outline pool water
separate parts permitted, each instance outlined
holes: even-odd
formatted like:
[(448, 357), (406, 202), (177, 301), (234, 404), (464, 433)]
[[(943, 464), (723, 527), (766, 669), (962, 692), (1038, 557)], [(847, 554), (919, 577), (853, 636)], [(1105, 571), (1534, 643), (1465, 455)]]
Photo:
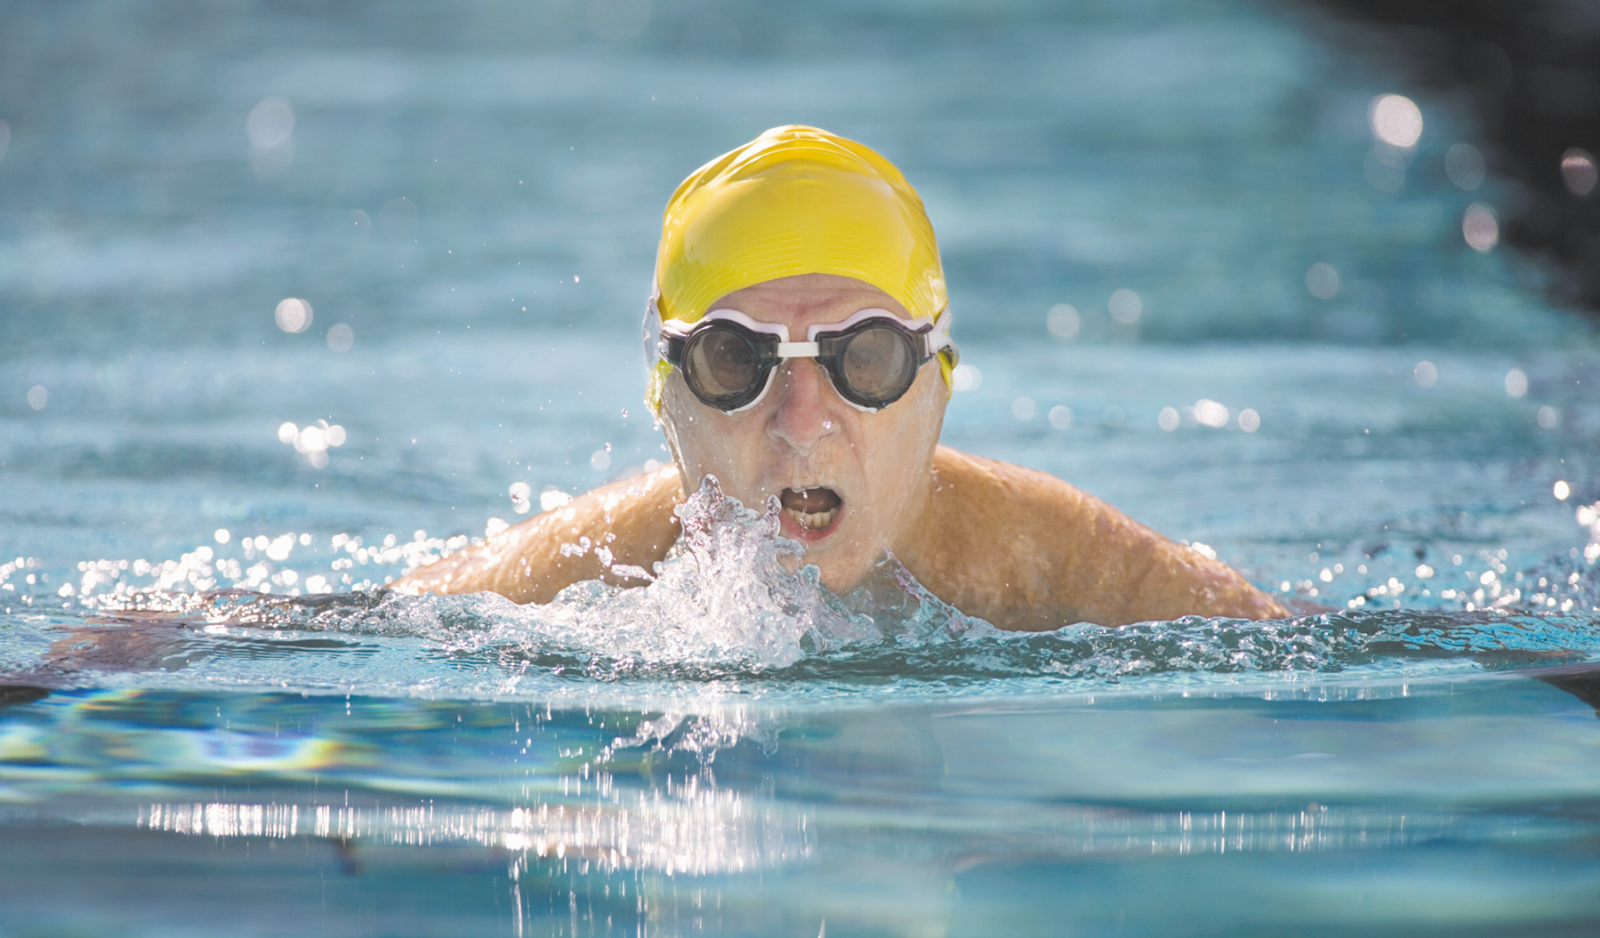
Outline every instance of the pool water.
[[(1297, 7), (1227, 3), (723, 6), (667, 2), (341, 9), (216, 4), (203, 13), (107, 0), (86, 7), (20, 2), (0, 13), (0, 563), (0, 935), (764, 935), (1591, 934), (1600, 922), (1600, 354), (1590, 325), (1540, 298), (1554, 271), (1462, 240), (1468, 205), (1516, 199), (1457, 102), (1412, 93), (1403, 63), (1326, 44), (1327, 24)], [(410, 567), (666, 456), (644, 405), (638, 333), (661, 205), (679, 178), (766, 127), (798, 119), (864, 140), (898, 162), (923, 193), (944, 249), (963, 361), (944, 442), (1055, 473), (1315, 612), (1280, 623), (1201, 620), (1008, 636), (960, 615), (885, 565), (869, 594), (839, 598), (777, 568), (783, 552), (759, 517), (707, 494), (690, 509), (724, 519), (641, 591), (578, 587), (547, 608), (521, 608), (493, 597), (394, 597), (376, 588)], [(1375, 145), (1366, 110), (1377, 93), (1413, 94), (1425, 121), (1417, 147), (1394, 154)], [(1443, 154), (1463, 141), (1486, 150), (1490, 176), (1472, 191), (1450, 182)]]

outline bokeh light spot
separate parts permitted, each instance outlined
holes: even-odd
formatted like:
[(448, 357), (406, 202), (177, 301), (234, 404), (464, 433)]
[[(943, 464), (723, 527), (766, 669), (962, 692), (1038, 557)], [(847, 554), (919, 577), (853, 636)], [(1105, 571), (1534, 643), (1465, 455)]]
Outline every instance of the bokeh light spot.
[(1306, 272), (1305, 280), (1308, 291), (1316, 298), (1326, 300), (1333, 298), (1338, 292), (1340, 281), (1337, 271), (1330, 264), (1323, 262), (1318, 262), (1311, 265)]
[(1406, 179), (1406, 160), (1400, 150), (1383, 144), (1379, 144), (1370, 149), (1364, 160), (1364, 172), (1370, 184), (1380, 191), (1391, 194), (1399, 193), (1404, 187)]
[(1259, 429), (1261, 421), (1258, 412), (1250, 408), (1246, 408), (1241, 410), (1238, 416), (1238, 426), (1243, 432), (1250, 433), (1256, 432)]
[(26, 395), (26, 400), (30, 408), (36, 411), (44, 410), (48, 403), (48, 392), (46, 387), (42, 385), (35, 385), (30, 387)]
[(1419, 386), (1425, 388), (1430, 388), (1434, 386), (1438, 379), (1437, 367), (1430, 361), (1424, 360), (1418, 362), (1413, 368), (1414, 379)]
[(1537, 421), (1540, 427), (1544, 429), (1551, 429), (1555, 427), (1559, 421), (1560, 416), (1559, 411), (1555, 408), (1547, 405), (1539, 408), (1537, 415)]
[(1460, 189), (1471, 191), (1477, 189), (1485, 179), (1486, 165), (1484, 158), (1478, 149), (1467, 143), (1457, 143), (1449, 148), (1445, 156), (1445, 166), (1446, 174), (1450, 181)]
[(1031, 420), (1036, 415), (1036, 405), (1033, 399), (1022, 395), (1013, 400), (1010, 407), (1012, 415), (1017, 419), (1023, 421)]
[(1196, 421), (1206, 426), (1218, 428), (1225, 426), (1229, 418), (1229, 411), (1225, 405), (1210, 399), (1201, 399), (1194, 404), (1194, 413)]
[(1561, 163), (1561, 171), (1564, 184), (1573, 195), (1582, 198), (1591, 194), (1600, 180), (1600, 171), (1593, 155), (1582, 149), (1574, 148), (1566, 151), (1563, 155)]
[(1180, 417), (1178, 411), (1173, 407), (1169, 406), (1163, 408), (1158, 415), (1158, 426), (1163, 430), (1169, 432), (1175, 431), (1178, 427), (1180, 423)]
[(1048, 414), (1048, 422), (1053, 428), (1062, 430), (1069, 429), (1073, 423), (1073, 413), (1070, 408), (1064, 405), (1058, 405), (1051, 408)]
[(509, 494), (513, 508), (518, 514), (524, 514), (531, 510), (532, 504), (532, 489), (528, 483), (520, 481), (512, 484), (509, 488)]
[(326, 336), (326, 343), (329, 349), (336, 353), (341, 353), (349, 351), (353, 344), (354, 336), (353, 328), (346, 323), (339, 323), (330, 327)]
[(1111, 318), (1122, 325), (1132, 325), (1138, 321), (1142, 313), (1142, 302), (1140, 296), (1134, 291), (1130, 289), (1119, 289), (1111, 295), (1108, 306)]
[(1396, 94), (1384, 94), (1374, 98), (1369, 106), (1369, 123), (1375, 138), (1381, 142), (1398, 148), (1410, 148), (1419, 141), (1423, 128), (1423, 119), (1419, 108), (1410, 98)]
[(1081, 327), (1081, 318), (1076, 308), (1069, 304), (1062, 303), (1051, 307), (1047, 314), (1047, 328), (1051, 335), (1063, 339), (1071, 339), (1077, 335)]
[(1567, 500), (1571, 493), (1569, 484), (1564, 480), (1559, 480), (1554, 483), (1553, 490), (1554, 497), (1559, 500)]
[(1507, 394), (1513, 398), (1522, 398), (1528, 391), (1528, 380), (1526, 374), (1519, 368), (1511, 368), (1504, 378), (1504, 387)]
[(634, 38), (642, 32), (648, 23), (651, 10), (650, 0), (588, 0), (587, 20), (590, 27), (599, 38), (609, 41), (619, 42)]
[(1499, 238), (1498, 218), (1492, 207), (1483, 202), (1474, 202), (1466, 210), (1463, 216), (1462, 227), (1463, 236), (1469, 246), (1481, 253), (1487, 253), (1497, 245)]
[(313, 309), (309, 303), (301, 299), (290, 297), (278, 302), (274, 312), (274, 320), (282, 331), (293, 334), (302, 332), (309, 328), (313, 320)]
[(952, 371), (952, 389), (957, 392), (964, 392), (977, 390), (982, 384), (982, 373), (976, 366), (968, 364), (959, 364)]
[(295, 116), (290, 102), (283, 97), (273, 96), (259, 101), (251, 110), (246, 122), (247, 135), (252, 146), (267, 149), (279, 146), (288, 140), (294, 128)]

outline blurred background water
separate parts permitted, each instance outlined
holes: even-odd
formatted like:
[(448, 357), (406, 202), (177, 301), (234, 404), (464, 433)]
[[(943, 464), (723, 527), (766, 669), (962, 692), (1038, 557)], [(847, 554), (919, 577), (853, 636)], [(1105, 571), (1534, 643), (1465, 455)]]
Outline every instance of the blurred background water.
[[(1175, 539), (1203, 543), (1268, 589), (1359, 614), (1396, 609), (1476, 628), (1486, 608), (1524, 617), (1489, 641), (1516, 667), (1587, 662), (1596, 648), (1600, 409), (1595, 331), (1580, 311), (1555, 304), (1571, 271), (1507, 243), (1529, 191), (1470, 94), (1427, 80), (1392, 35), (1319, 6), (1238, 2), (729, 4), (664, 0), (347, 4), (14, 1), (0, 11), (0, 563), (6, 669), (31, 674), (55, 640), (104, 623), (84, 600), (129, 585), (321, 594), (379, 585), (418, 559), (665, 456), (644, 406), (638, 334), (665, 197), (695, 167), (778, 123), (811, 123), (868, 143), (898, 164), (923, 195), (941, 242), (964, 359), (944, 441), (1061, 475)], [(1317, 623), (1309, 673), (1278, 663), (1244, 675), (1184, 648), (1177, 668), (1072, 671), (1060, 648), (935, 654), (903, 682), (882, 659), (760, 679), (745, 672), (600, 676), (519, 646), (510, 663), (457, 648), (459, 629), (502, 614), (462, 604), (425, 629), (320, 632), (288, 619), (277, 633), (141, 632), (132, 672), (90, 665), (0, 714), (6, 905), (0, 928), (132, 933), (606, 933), (606, 922), (644, 932), (880, 934), (1104, 933), (1263, 932), (1321, 921), (1326, 930), (1582, 930), (1596, 923), (1596, 723), (1587, 703), (1430, 637), (1394, 651), (1337, 651), (1337, 622)], [(584, 787), (610, 807), (599, 827), (560, 828), (547, 815), (582, 803)], [(1547, 169), (1559, 197), (1589, 212), (1581, 158)], [(609, 857), (630, 822), (663, 850), (650, 861)], [(595, 763), (608, 720), (647, 755)], [(174, 885), (202, 867), (255, 924), (232, 921), (207, 884)], [(944, 703), (942, 673), (963, 674), (984, 704)], [(606, 875), (586, 879), (553, 852), (559, 835)], [(1156, 648), (1137, 637), (1108, 653), (1120, 669)], [(59, 891), (69, 871), (100, 890), (86, 904)], [(319, 888), (322, 912), (283, 909)], [(543, 761), (513, 766), (516, 737)]]

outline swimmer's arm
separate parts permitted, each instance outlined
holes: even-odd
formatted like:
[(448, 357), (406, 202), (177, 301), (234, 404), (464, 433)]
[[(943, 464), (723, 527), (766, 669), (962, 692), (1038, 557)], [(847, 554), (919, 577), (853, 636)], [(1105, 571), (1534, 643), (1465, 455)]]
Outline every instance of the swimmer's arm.
[(935, 500), (941, 557), (925, 565), (935, 581), (947, 584), (944, 590), (924, 581), (941, 598), (1004, 629), (1047, 630), (1083, 620), (1109, 626), (1194, 615), (1263, 619), (1292, 614), (1229, 567), (1155, 533), (1109, 505), (1048, 474), (939, 447), (935, 460)]
[[(655, 562), (663, 559), (678, 535), (678, 522), (671, 509), (684, 500), (676, 468), (670, 465), (646, 474), (613, 483), (576, 497), (565, 506), (537, 515), (477, 545), (414, 571), (389, 584), (389, 588), (412, 594), (427, 592), (454, 594), (492, 591), (520, 603), (547, 603), (566, 586), (592, 578), (623, 586), (641, 586), (646, 581), (616, 574), (602, 559), (597, 548), (608, 549), (614, 566), (635, 566), (649, 572)], [(591, 546), (580, 554), (573, 550), (585, 536)], [(562, 545), (572, 545), (564, 555)]]

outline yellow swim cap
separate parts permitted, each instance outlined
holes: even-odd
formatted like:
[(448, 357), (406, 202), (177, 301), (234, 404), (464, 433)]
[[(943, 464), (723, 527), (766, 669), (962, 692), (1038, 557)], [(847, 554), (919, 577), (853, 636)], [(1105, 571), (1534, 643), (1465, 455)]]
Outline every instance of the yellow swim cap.
[[(820, 272), (851, 277), (878, 287), (901, 304), (915, 318), (936, 319), (947, 310), (947, 294), (935, 236), (919, 196), (896, 167), (868, 147), (816, 128), (791, 124), (770, 129), (751, 142), (708, 163), (687, 178), (673, 194), (666, 208), (657, 259), (651, 319), (697, 321), (717, 299), (749, 286), (788, 276)], [(662, 388), (672, 366), (657, 359), (645, 398), (653, 411), (659, 412)], [(953, 362), (948, 353), (940, 354), (941, 369), (948, 383)], [(647, 348), (656, 341), (647, 321)]]

